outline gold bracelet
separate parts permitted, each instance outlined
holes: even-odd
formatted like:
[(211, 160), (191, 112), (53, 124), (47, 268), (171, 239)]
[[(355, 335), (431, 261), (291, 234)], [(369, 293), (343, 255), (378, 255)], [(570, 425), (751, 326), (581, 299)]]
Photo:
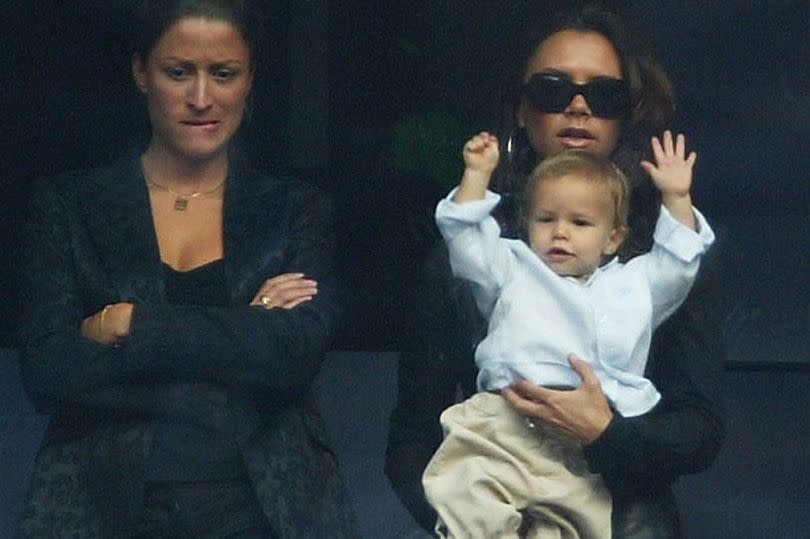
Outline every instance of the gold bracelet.
[(106, 312), (113, 306), (108, 304), (108, 305), (104, 306), (102, 310), (101, 310), (98, 327), (99, 337), (103, 333), (103, 329), (104, 319)]

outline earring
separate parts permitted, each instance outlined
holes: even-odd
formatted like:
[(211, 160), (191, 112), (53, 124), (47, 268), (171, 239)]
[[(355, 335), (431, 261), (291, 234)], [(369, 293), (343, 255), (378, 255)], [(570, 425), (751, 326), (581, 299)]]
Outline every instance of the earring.
[(510, 134), (509, 138), (507, 139), (506, 148), (506, 152), (507, 156), (511, 156), (513, 154), (514, 148), (514, 129)]
[(505, 161), (509, 166), (511, 171), (513, 166), (519, 166), (519, 160), (521, 159), (521, 155), (525, 152), (528, 142), (526, 133), (524, 127), (516, 126), (511, 131), (504, 147), (504, 154)]

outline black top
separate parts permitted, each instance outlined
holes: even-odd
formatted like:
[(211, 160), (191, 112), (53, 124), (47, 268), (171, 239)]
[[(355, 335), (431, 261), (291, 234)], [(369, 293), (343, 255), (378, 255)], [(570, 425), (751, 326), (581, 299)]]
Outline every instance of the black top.
[(217, 259), (187, 271), (179, 271), (162, 262), (165, 284), (165, 296), (168, 303), (178, 305), (193, 305), (226, 306), (228, 302), (225, 274), (225, 268), (224, 259)]
[[(171, 415), (172, 419), (177, 416), (190, 420), (160, 419), (153, 422), (153, 440), (149, 459), (145, 462), (145, 476), (146, 480), (175, 481), (198, 481), (247, 477), (241, 457), (234, 439), (231, 424), (225, 413), (226, 407), (209, 393), (197, 394), (191, 386), (183, 389), (167, 404), (178, 413)], [(218, 259), (187, 271), (179, 271), (162, 262), (166, 301), (171, 304), (180, 305), (224, 306), (228, 303), (224, 259)], [(209, 410), (213, 412), (219, 410), (214, 421), (202, 423), (198, 419), (212, 417), (208, 413), (196, 414), (194, 408), (198, 411)]]
[[(152, 445), (155, 419), (232, 430), (251, 484), (270, 524), (281, 539), (357, 538), (356, 527), (324, 425), (310, 397), (310, 390), (340, 317), (339, 293), (334, 270), (335, 249), (332, 204), (324, 193), (303, 183), (259, 174), (232, 159), (223, 206), (222, 224), (227, 306), (179, 305), (166, 301), (166, 282), (138, 150), (108, 166), (73, 172), (35, 183), (26, 219), (20, 273), (20, 368), (26, 391), (39, 412), (52, 417), (34, 467), (33, 479), (20, 522), (23, 537), (129, 537), (142, 518), (144, 459)], [(291, 272), (302, 272), (320, 283), (317, 296), (293, 309), (265, 309), (248, 305), (268, 277)], [(78, 329), (84, 319), (111, 303), (127, 302), (133, 305), (129, 337), (117, 347), (84, 338)]]

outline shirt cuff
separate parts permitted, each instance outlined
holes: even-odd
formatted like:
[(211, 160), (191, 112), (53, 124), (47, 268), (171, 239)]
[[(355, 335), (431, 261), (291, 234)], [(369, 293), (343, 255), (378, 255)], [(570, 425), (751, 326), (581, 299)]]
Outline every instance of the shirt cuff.
[(685, 262), (690, 263), (697, 257), (705, 253), (714, 241), (715, 237), (713, 231), (703, 215), (694, 207), (693, 211), (696, 219), (696, 230), (691, 229), (675, 219), (666, 207), (662, 205), (654, 234), (654, 241), (660, 245), (665, 246), (666, 250)]
[(451, 239), (473, 224), (480, 223), (487, 219), (499, 202), (501, 197), (497, 194), (487, 190), (484, 197), (485, 198), (458, 203), (452, 200), (459, 187), (456, 187), (443, 199), (437, 204), (435, 215), (436, 222), (440, 229), (445, 239)]

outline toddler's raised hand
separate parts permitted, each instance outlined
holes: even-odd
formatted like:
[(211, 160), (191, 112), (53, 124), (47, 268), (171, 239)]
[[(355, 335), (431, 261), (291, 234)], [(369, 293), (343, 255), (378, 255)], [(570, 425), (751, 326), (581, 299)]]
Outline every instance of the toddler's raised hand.
[(465, 169), (460, 183), (453, 198), (454, 202), (461, 203), (484, 198), (486, 190), (491, 179), (492, 173), (497, 164), (499, 157), (498, 142), (496, 137), (487, 132), (483, 131), (466, 142), (463, 148), (463, 156), (465, 164)]
[(466, 142), (463, 148), (463, 154), (465, 166), (467, 169), (484, 172), (491, 172), (496, 167), (499, 158), (498, 139), (484, 130)]
[(661, 140), (653, 136), (651, 141), (653, 154), (656, 162), (655, 164), (645, 160), (640, 163), (641, 167), (648, 173), (657, 187), (664, 196), (684, 197), (689, 195), (692, 181), (692, 171), (697, 155), (693, 150), (686, 158), (685, 139), (684, 134), (678, 134), (674, 141), (671, 131), (666, 130)]
[(663, 142), (653, 136), (651, 143), (656, 164), (644, 160), (639, 164), (650, 176), (661, 193), (663, 205), (667, 208), (673, 217), (689, 228), (696, 230), (696, 221), (692, 207), (690, 191), (692, 180), (692, 169), (697, 157), (695, 152), (691, 152), (686, 158), (685, 143), (685, 136), (679, 133), (674, 141), (671, 131), (667, 130), (663, 135)]

